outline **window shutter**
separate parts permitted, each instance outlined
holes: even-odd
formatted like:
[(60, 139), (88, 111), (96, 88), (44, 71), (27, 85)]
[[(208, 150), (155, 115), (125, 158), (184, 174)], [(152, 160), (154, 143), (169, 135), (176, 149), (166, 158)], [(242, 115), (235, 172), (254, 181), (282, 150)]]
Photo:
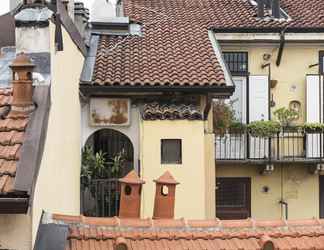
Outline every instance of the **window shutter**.
[[(269, 120), (269, 81), (267, 75), (260, 75), (256, 76), (250, 76), (249, 79), (249, 122), (264, 120)], [(268, 139), (260, 140), (260, 138), (256, 138), (250, 137), (250, 158), (267, 158), (269, 150), (268, 149), (269, 145), (268, 143)]]
[[(323, 115), (321, 117), (320, 112), (323, 114), (323, 78), (317, 75), (308, 75), (306, 78), (306, 119), (307, 123), (316, 123), (323, 122)], [(306, 139), (306, 158), (316, 158), (320, 157), (320, 134), (307, 134)], [(322, 112), (320, 108), (320, 107), (322, 107)]]
[(266, 75), (260, 75), (258, 76), (250, 76), (249, 79), (249, 122), (261, 120), (269, 120), (269, 89), (268, 76)]

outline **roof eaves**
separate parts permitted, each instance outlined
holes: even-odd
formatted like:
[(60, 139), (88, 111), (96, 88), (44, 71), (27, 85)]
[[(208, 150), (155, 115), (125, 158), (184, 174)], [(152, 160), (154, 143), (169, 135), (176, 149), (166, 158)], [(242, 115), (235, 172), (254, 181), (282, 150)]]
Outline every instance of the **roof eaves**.
[(189, 84), (180, 86), (160, 85), (134, 85), (136, 86), (128, 85), (95, 85), (90, 82), (81, 82), (80, 86), (79, 88), (83, 95), (88, 96), (99, 95), (106, 94), (114, 92), (120, 93), (121, 92), (163, 92), (177, 92), (203, 94), (209, 93), (215, 96), (228, 97), (232, 95), (235, 89), (234, 85), (232, 86), (228, 86), (215, 84), (211, 85), (191, 85)]
[(215, 36), (214, 32), (209, 30), (208, 33), (209, 39), (211, 43), (218, 61), (224, 73), (226, 84), (228, 86), (235, 86), (234, 82), (231, 75), (230, 71), (227, 66), (223, 57), (223, 56), (220, 45), (219, 44)]

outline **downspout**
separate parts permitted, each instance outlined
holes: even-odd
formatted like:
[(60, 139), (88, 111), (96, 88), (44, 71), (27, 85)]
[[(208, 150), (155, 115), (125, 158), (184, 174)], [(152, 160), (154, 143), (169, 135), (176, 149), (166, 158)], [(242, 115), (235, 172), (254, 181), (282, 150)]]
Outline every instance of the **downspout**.
[(288, 220), (288, 203), (283, 200), (280, 200), (279, 203), (280, 204), (284, 206), (285, 208), (285, 219)]
[(281, 31), (280, 36), (280, 45), (277, 58), (276, 63), (277, 66), (280, 66), (281, 61), (283, 52), (285, 45), (285, 34), (286, 28), (285, 28)]
[(206, 103), (203, 113), (203, 118), (205, 121), (208, 120), (208, 115), (212, 105), (212, 98), (208, 93), (206, 96)]

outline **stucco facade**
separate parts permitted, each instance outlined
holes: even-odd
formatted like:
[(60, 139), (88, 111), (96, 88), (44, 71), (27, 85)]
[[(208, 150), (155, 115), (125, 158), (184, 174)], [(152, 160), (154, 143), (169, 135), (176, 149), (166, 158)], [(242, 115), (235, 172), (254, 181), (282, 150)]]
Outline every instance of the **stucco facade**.
[[(238, 163), (228, 164), (221, 164), (216, 162), (216, 177), (247, 177), (251, 179), (251, 217), (257, 219), (280, 219), (286, 217), (286, 208), (278, 202), (282, 200), (288, 203), (288, 219), (300, 219), (319, 218), (319, 175), (310, 173), (309, 166), (305, 163), (282, 163), (274, 164), (274, 171), (266, 175), (260, 173), (263, 166), (247, 164), (243, 166)], [(301, 111), (299, 119), (294, 123), (300, 125), (306, 122), (306, 76), (319, 73), (318, 65), (313, 65), (319, 62), (319, 53), (324, 47), (318, 44), (310, 44), (302, 43), (298, 44), (286, 43), (281, 60), (280, 66), (276, 65), (279, 47), (280, 46), (268, 44), (248, 44), (243, 42), (240, 47), (224, 44), (222, 46), (223, 51), (235, 51), (248, 52), (249, 63), (248, 64), (248, 70), (250, 75), (269, 75), (269, 67), (261, 68), (263, 64), (270, 63), (271, 71), (271, 80), (277, 80), (277, 85), (270, 89), (270, 97), (275, 105), (271, 107), (271, 119), (275, 119), (272, 113), (277, 109), (284, 107), (289, 108), (289, 103), (294, 100), (301, 102)], [(263, 55), (267, 54), (271, 55), (270, 61), (265, 61)], [(300, 147), (300, 153), (303, 149), (301, 145), (303, 144), (301, 139), (298, 146), (294, 141), (296, 147)], [(289, 143), (292, 148), (293, 144), (286, 139), (285, 143), (286, 151)], [(269, 188), (269, 192), (264, 192), (265, 188)]]
[[(205, 170), (205, 157), (204, 122), (202, 121), (142, 121), (141, 126), (141, 176), (146, 183), (143, 187), (142, 198), (142, 218), (152, 217), (155, 192), (155, 184), (153, 180), (159, 178), (167, 169), (180, 184), (176, 189), (175, 217), (178, 218), (182, 217), (190, 219), (201, 219), (206, 218), (208, 211), (206, 204), (206, 198), (205, 194), (207, 194)], [(161, 139), (182, 139), (182, 164), (161, 164)]]
[(51, 92), (51, 104), (46, 141), (41, 165), (35, 188), (34, 197), (32, 205), (32, 232), (34, 241), (36, 236), (41, 214), (43, 210), (76, 215), (80, 214), (80, 177), (81, 155), (80, 151), (81, 145), (81, 110), (79, 98), (79, 87), (78, 82), (81, 72), (84, 60), (83, 56), (71, 39), (68, 33), (63, 29), (64, 52), (55, 52), (54, 35), (55, 27), (51, 22), (50, 26), (51, 42), (51, 69), (52, 73)]

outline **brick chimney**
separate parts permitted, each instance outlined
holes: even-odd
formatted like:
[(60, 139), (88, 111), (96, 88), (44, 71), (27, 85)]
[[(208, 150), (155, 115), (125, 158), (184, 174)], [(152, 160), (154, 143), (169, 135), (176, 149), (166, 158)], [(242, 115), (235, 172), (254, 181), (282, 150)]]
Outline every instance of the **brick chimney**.
[(20, 112), (29, 112), (34, 110), (34, 104), (32, 99), (33, 93), (33, 88), (32, 83), (33, 85), (32, 73), (35, 66), (30, 60), (28, 56), (24, 53), (20, 53), (13, 62), (10, 66), (12, 73), (13, 78), (12, 81), (13, 91), (12, 110)]
[(156, 190), (154, 206), (153, 218), (156, 219), (170, 219), (174, 218), (175, 198), (175, 191), (176, 187), (179, 183), (175, 180), (169, 171), (166, 171), (163, 175), (156, 180), (153, 181), (156, 183)]
[(145, 182), (139, 178), (135, 171), (133, 169), (131, 172), (127, 174), (124, 178), (118, 179), (121, 184), (121, 193), (120, 204), (119, 217), (122, 218), (140, 218), (141, 198), (141, 194), (142, 186)]

